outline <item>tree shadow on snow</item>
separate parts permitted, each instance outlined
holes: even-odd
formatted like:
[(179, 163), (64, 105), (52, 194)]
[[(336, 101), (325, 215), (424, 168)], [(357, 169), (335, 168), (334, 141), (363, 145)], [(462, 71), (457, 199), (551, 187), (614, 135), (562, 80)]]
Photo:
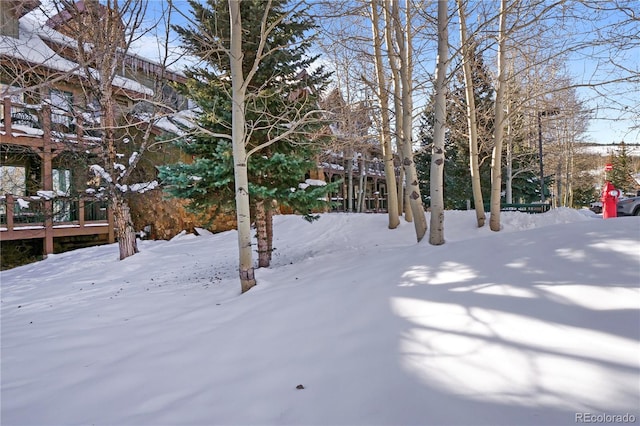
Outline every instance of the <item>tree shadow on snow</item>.
[[(493, 235), (489, 238), (451, 243), (446, 251), (424, 246), (424, 263), (399, 265), (404, 271), (389, 299), (391, 313), (399, 318), (395, 363), (419, 385), (411, 392), (406, 404), (424, 404), (419, 418), (406, 418), (412, 424), (575, 424), (581, 413), (620, 415), (629, 413), (640, 419), (640, 363), (638, 359), (638, 341), (640, 337), (640, 308), (638, 298), (638, 260), (621, 250), (607, 248), (598, 232), (587, 233), (585, 246), (566, 240), (551, 226), (509, 235)], [(615, 236), (618, 244), (637, 246), (637, 240), (620, 231)], [(528, 238), (530, 232), (538, 233), (536, 239)], [(479, 264), (488, 260), (496, 267)]]

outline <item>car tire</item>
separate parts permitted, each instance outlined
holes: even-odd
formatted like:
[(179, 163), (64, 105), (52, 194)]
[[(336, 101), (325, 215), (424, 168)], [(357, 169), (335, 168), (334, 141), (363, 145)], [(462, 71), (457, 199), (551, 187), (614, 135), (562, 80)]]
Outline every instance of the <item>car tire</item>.
[(633, 213), (634, 216), (640, 216), (640, 207), (639, 207), (635, 209)]

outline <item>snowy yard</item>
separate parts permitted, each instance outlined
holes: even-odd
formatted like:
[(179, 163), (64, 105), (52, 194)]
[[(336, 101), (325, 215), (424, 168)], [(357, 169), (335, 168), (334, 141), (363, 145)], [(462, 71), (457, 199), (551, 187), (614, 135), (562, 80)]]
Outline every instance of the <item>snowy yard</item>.
[(259, 285), (244, 295), (238, 294), (236, 233), (182, 235), (170, 241), (143, 241), (138, 255), (119, 262), (117, 244), (52, 255), (45, 261), (1, 272), (1, 424), (10, 425), (432, 425), (572, 425), (588, 419), (620, 420), (624, 414), (640, 423), (640, 217), (604, 220), (586, 210), (557, 209), (541, 215), (503, 212), (503, 232), (475, 228), (474, 212), (445, 212), (446, 245), (415, 244), (413, 224), (403, 222), (398, 230), (387, 230), (385, 214), (326, 214), (312, 225), (295, 216), (276, 216), (273, 266), (256, 271)]

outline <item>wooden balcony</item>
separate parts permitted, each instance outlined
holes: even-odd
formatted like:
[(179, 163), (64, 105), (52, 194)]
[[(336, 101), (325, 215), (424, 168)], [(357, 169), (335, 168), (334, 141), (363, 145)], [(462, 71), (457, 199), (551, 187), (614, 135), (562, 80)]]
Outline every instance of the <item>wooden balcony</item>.
[(114, 227), (113, 216), (105, 200), (89, 197), (57, 197), (50, 199), (39, 196), (15, 196), (10, 193), (0, 197), (0, 241), (9, 241), (29, 239), (44, 239), (44, 254), (53, 253), (53, 238), (93, 235), (105, 235), (110, 243), (114, 241)]
[[(3, 112), (0, 118), (0, 143), (30, 147), (43, 153), (49, 151), (54, 153), (61, 150), (82, 149), (94, 149), (101, 138), (92, 134), (91, 130), (84, 129), (82, 114), (74, 114), (70, 112), (55, 112), (52, 116), (52, 109), (50, 105), (44, 104), (29, 104), (13, 101), (8, 96), (2, 99)], [(57, 117), (62, 123), (52, 122), (52, 117)]]
[(113, 216), (106, 200), (88, 196), (74, 197), (55, 196), (53, 189), (52, 160), (63, 151), (78, 150), (87, 151), (96, 148), (99, 137), (88, 135), (83, 128), (81, 120), (77, 116), (64, 121), (70, 125), (63, 126), (58, 123), (52, 123), (51, 107), (47, 105), (30, 105), (13, 101), (7, 97), (2, 100), (3, 112), (0, 122), (0, 145), (25, 147), (40, 158), (42, 181), (37, 195), (18, 196), (13, 194), (0, 194), (0, 241), (9, 241), (33, 239), (42, 239), (44, 243), (44, 254), (54, 253), (54, 238), (71, 237), (94, 235), (105, 235), (109, 242), (114, 242)]

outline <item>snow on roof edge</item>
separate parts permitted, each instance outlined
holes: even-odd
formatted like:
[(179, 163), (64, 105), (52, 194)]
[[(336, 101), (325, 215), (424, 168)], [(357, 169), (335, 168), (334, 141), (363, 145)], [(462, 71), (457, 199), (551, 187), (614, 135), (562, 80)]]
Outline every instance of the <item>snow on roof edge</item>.
[[(84, 73), (76, 62), (65, 59), (49, 47), (43, 40), (48, 40), (68, 44), (70, 38), (50, 28), (46, 31), (44, 26), (39, 27), (37, 22), (31, 15), (26, 15), (19, 20), (19, 37), (0, 36), (0, 54), (34, 64), (38, 64), (57, 71), (70, 72), (74, 75), (82, 77)], [(154, 90), (132, 79), (117, 75), (112, 82), (114, 86), (146, 95), (153, 96)]]

